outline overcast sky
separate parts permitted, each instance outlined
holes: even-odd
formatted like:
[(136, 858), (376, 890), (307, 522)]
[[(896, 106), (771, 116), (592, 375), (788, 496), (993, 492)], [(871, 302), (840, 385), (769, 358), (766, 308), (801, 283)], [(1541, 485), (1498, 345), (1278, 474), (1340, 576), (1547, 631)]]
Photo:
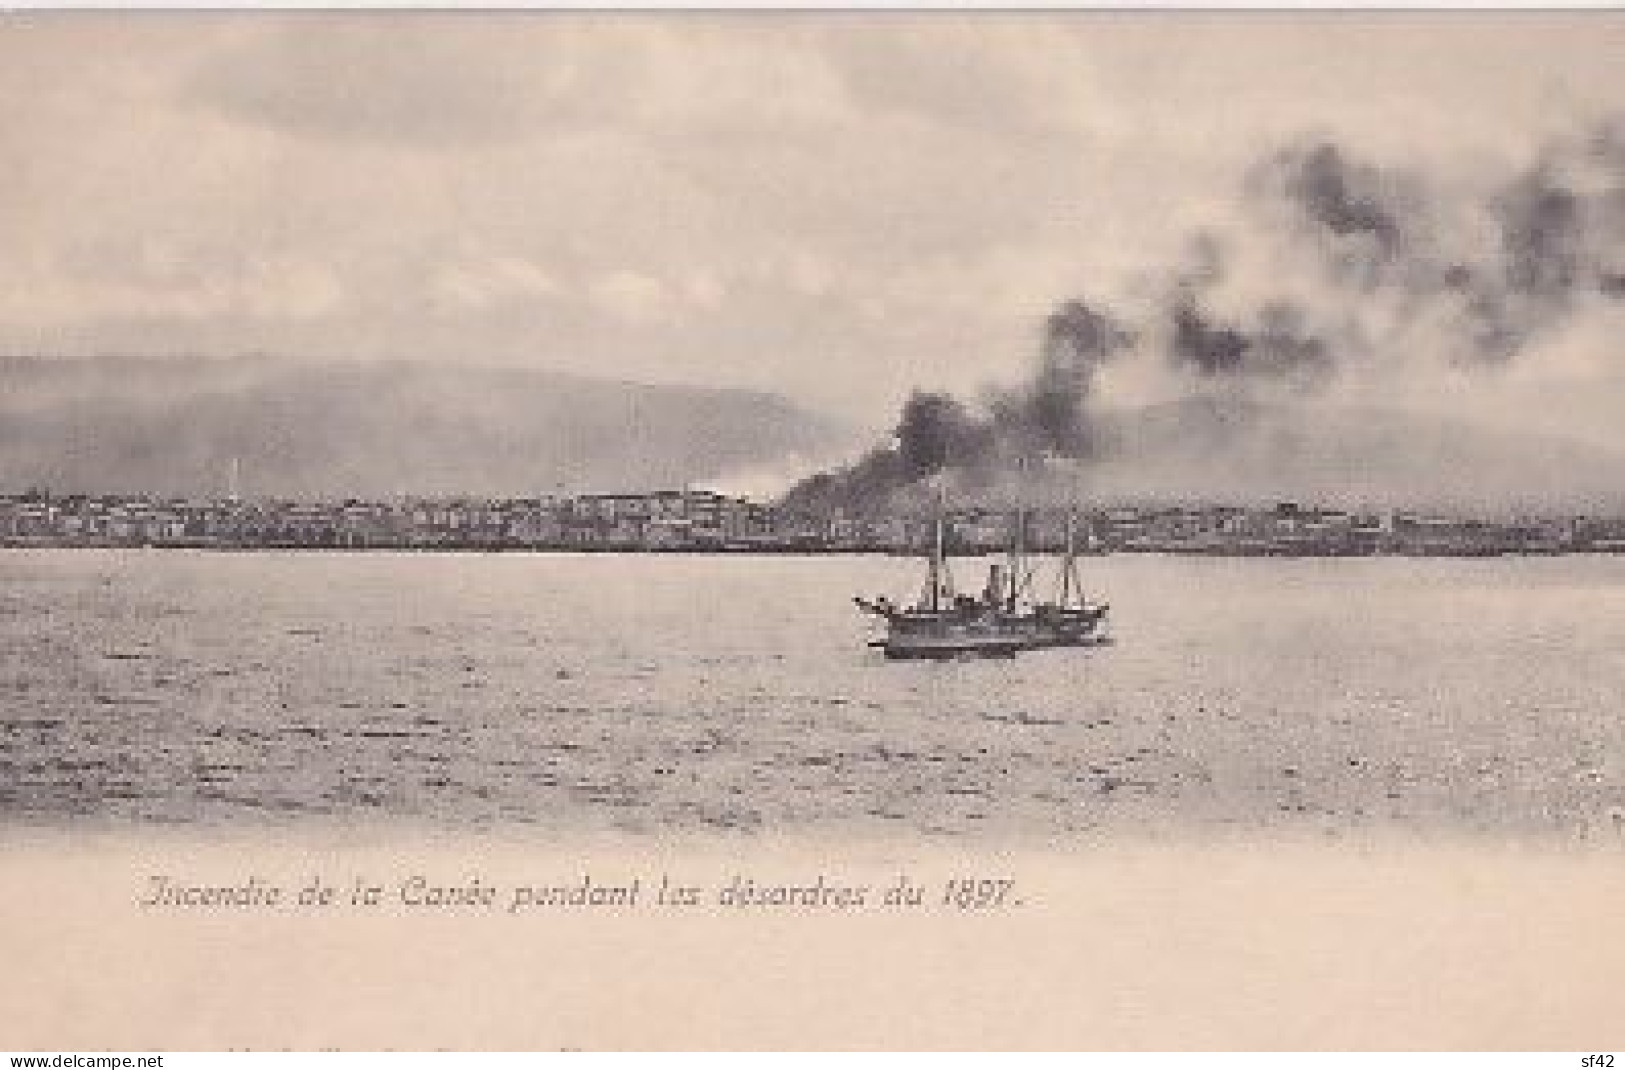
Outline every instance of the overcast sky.
[(1042, 316), (1061, 298), (1119, 292), (1146, 266), (1168, 262), (1191, 227), (1231, 215), (1242, 170), (1273, 146), (1301, 132), (1328, 134), (1378, 159), (1451, 169), (1503, 164), (1625, 102), (1625, 19), (1617, 15), (881, 15), (10, 15), (0, 19), (0, 350), (12, 352), (403, 357), (524, 364), (641, 380), (765, 387), (857, 420), (882, 420), (911, 385), (965, 388), (1020, 376), (1031, 359)]

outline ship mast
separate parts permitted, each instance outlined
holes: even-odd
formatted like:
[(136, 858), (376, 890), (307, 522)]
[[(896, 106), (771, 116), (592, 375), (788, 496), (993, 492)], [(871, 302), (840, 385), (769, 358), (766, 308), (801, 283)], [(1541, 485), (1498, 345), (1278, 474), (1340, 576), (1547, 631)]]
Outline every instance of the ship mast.
[(926, 606), (932, 613), (940, 610), (942, 597), (947, 581), (946, 550), (946, 487), (939, 485), (932, 547), (927, 576)]
[(1075, 529), (1076, 513), (1075, 508), (1069, 508), (1066, 516), (1064, 555), (1062, 565), (1060, 605), (1063, 609), (1069, 607), (1073, 589), (1076, 584), (1075, 539)]
[(1025, 544), (1026, 511), (1018, 506), (1014, 514), (1011, 546), (1009, 554), (1009, 574), (1006, 607), (1007, 612), (1015, 613), (1023, 583)]

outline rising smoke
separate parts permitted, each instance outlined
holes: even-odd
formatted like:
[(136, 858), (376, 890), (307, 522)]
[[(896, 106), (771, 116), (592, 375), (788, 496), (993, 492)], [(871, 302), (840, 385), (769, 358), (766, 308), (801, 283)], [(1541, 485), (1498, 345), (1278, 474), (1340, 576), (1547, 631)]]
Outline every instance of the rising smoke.
[(1258, 160), (1243, 183), (1244, 224), (1194, 235), (1184, 262), (1161, 272), (1148, 306), (1127, 311), (1082, 298), (1066, 301), (1046, 318), (1031, 381), (969, 403), (943, 393), (916, 391), (904, 405), (892, 441), (845, 470), (817, 475), (792, 490), (787, 503), (811, 508), (867, 508), (894, 503), (944, 472), (964, 488), (987, 488), (1062, 464), (1073, 473), (1132, 462), (1148, 438), (1124, 431), (1097, 403), (1099, 373), (1114, 362), (1153, 362), (1178, 385), (1181, 396), (1219, 406), (1227, 436), (1242, 435), (1261, 412), (1307, 407), (1345, 382), (1393, 383), (1423, 364), (1481, 377), (1537, 357), (1540, 347), (1585, 314), (1625, 303), (1625, 122), (1625, 115), (1542, 147), (1525, 166), (1505, 173), (1450, 180), (1369, 162), (1330, 140), (1304, 138)]
[(1336, 146), (1324, 142), (1293, 147), (1274, 156), (1255, 177), (1256, 195), (1285, 208), (1285, 234), (1317, 260), (1330, 285), (1323, 291), (1326, 339), (1334, 359), (1428, 334), (1426, 351), (1462, 365), (1508, 364), (1564, 324), (1588, 299), (1619, 297), (1618, 275), (1625, 238), (1625, 121), (1615, 120), (1578, 137), (1545, 144), (1525, 169), (1491, 179), (1483, 190), (1460, 191), (1412, 174), (1358, 162)]
[(939, 472), (952, 471), (971, 487), (984, 489), (1010, 471), (1034, 469), (1053, 457), (1083, 458), (1092, 455), (1098, 446), (1089, 403), (1098, 369), (1134, 344), (1134, 336), (1109, 315), (1075, 299), (1065, 303), (1046, 318), (1037, 368), (1031, 382), (1018, 389), (992, 390), (978, 412), (947, 393), (914, 391), (903, 405), (893, 444), (874, 450), (850, 468), (812, 477), (791, 490), (787, 505), (823, 511), (838, 507), (861, 511), (886, 506)]

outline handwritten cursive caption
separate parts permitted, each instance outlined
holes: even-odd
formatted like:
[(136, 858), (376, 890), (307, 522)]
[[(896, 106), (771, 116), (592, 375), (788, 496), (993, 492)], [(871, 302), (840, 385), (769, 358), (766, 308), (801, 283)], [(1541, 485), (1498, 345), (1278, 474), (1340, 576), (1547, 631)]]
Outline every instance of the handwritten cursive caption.
[(535, 882), (494, 880), (477, 874), (446, 880), (419, 873), (383, 880), (362, 873), (336, 879), (316, 874), (302, 881), (282, 882), (255, 876), (219, 883), (180, 879), (166, 874), (148, 875), (135, 903), (144, 910), (287, 911), (390, 910), (493, 913), (514, 916), (561, 910), (795, 910), (837, 913), (876, 910), (983, 912), (1015, 909), (1026, 905), (1014, 878), (971, 876), (925, 879), (903, 873), (882, 881), (855, 881), (819, 874), (809, 879), (788, 881), (734, 873), (723, 880), (697, 881), (664, 873), (603, 875), (585, 872), (564, 879)]

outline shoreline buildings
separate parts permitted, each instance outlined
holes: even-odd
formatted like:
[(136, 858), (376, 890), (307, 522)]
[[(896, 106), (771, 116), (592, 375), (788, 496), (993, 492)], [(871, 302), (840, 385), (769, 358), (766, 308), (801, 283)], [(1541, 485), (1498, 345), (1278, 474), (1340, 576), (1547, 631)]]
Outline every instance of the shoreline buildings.
[[(247, 549), (251, 548), (541, 550), (653, 552), (919, 553), (930, 540), (931, 518), (923, 515), (810, 514), (711, 491), (681, 490), (504, 499), (478, 498), (310, 501), (166, 498), (140, 495), (57, 495), (38, 490), (0, 496), (0, 546), (133, 546)], [(1459, 556), (1625, 551), (1625, 516), (1545, 516), (1502, 519), (1402, 510), (1358, 512), (1285, 502), (1259, 508), (1228, 505), (1112, 505), (1077, 511), (1081, 545), (1094, 552), (1148, 552), (1285, 556), (1358, 556), (1392, 554)], [(1007, 510), (967, 507), (949, 513), (949, 553), (993, 554), (1010, 545), (1012, 517)], [(1063, 546), (1067, 509), (1028, 510), (1028, 538), (1040, 552)]]

